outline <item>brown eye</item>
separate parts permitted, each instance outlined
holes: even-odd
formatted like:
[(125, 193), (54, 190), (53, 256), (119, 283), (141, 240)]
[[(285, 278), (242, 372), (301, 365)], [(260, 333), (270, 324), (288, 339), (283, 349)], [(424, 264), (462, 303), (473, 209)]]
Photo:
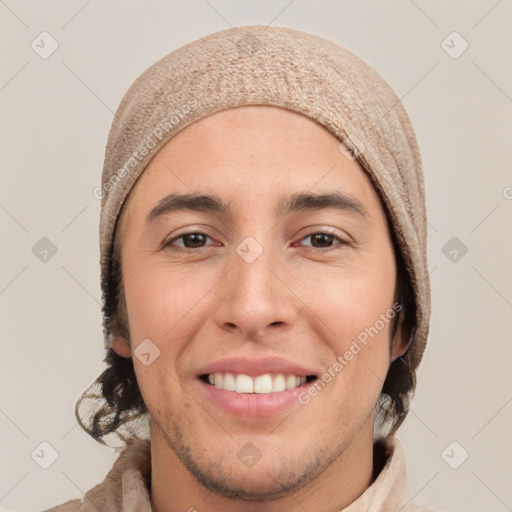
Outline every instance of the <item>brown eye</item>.
[(182, 248), (187, 249), (199, 249), (203, 247), (206, 241), (209, 237), (203, 233), (197, 232), (192, 232), (183, 234), (173, 239), (164, 246), (173, 250), (173, 243), (177, 241), (182, 241), (182, 244), (175, 244), (174, 247)]
[[(336, 245), (340, 246), (349, 245), (349, 241), (339, 236), (326, 232), (318, 232), (310, 234), (301, 240), (311, 239), (311, 245), (308, 247), (313, 250), (317, 250), (322, 251), (323, 248), (325, 251), (336, 248)], [(333, 244), (334, 241), (338, 241), (338, 244)]]
[[(324, 233), (316, 233), (308, 236), (311, 238), (312, 245), (316, 247), (324, 247), (328, 246), (329, 247), (331, 246), (332, 242), (335, 237), (332, 235)], [(320, 244), (318, 245), (315, 244)]]
[(202, 245), (208, 237), (207, 236), (200, 233), (191, 233), (183, 236), (180, 238), (183, 238), (184, 243), (185, 247), (190, 248), (197, 248), (198, 246), (202, 246)]

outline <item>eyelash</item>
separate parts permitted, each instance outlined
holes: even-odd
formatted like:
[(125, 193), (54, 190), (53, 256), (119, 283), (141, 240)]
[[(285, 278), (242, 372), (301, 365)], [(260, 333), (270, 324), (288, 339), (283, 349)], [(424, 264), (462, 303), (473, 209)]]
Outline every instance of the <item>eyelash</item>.
[[(336, 246), (322, 249), (313, 247), (304, 246), (308, 252), (309, 251), (324, 253), (329, 252), (343, 246), (347, 246), (351, 244), (349, 240), (339, 236), (329, 230), (326, 229), (322, 231), (317, 231), (310, 233), (301, 239), (302, 241), (315, 235), (319, 235), (319, 234), (331, 236), (340, 243)], [(171, 246), (172, 243), (181, 239), (188, 235), (199, 234), (211, 239), (209, 236), (204, 233), (197, 231), (194, 231), (185, 233), (173, 238), (169, 242), (165, 243), (163, 247), (169, 250), (186, 253), (196, 253), (206, 247), (194, 248)]]

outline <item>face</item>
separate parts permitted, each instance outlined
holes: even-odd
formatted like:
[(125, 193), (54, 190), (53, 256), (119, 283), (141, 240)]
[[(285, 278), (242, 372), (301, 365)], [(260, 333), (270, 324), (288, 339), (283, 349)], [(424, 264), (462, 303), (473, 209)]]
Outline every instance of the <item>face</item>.
[[(396, 265), (384, 210), (368, 177), (357, 162), (350, 160), (338, 149), (339, 141), (323, 127), (302, 115), (276, 107), (250, 106), (220, 112), (188, 126), (162, 148), (141, 176), (124, 206), (118, 229), (122, 245), (122, 269), (131, 340), (116, 337), (111, 347), (120, 355), (133, 358), (137, 381), (151, 417), (151, 441), (163, 443), (177, 463), (204, 485), (226, 496), (256, 499), (281, 496), (333, 470), (359, 446), (372, 444), (375, 406), (392, 359), (404, 354), (406, 347), (398, 332), (392, 344), (391, 331), (397, 312), (395, 301)], [(192, 201), (191, 195), (213, 196)], [(190, 195), (188, 201), (175, 199), (182, 194)]]

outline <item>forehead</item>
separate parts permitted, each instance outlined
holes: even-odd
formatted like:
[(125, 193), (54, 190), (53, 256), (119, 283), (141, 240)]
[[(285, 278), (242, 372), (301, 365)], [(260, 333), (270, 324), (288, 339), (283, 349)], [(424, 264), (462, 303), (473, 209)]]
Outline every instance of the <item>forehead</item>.
[(266, 204), (273, 202), (272, 208), (277, 214), (282, 213), (285, 196), (300, 192), (323, 193), (337, 193), (352, 197), (369, 210), (379, 199), (368, 177), (358, 162), (350, 160), (339, 149), (340, 141), (324, 127), (304, 115), (281, 108), (269, 106), (245, 106), (215, 113), (188, 126), (171, 139), (155, 156), (137, 181), (123, 210), (134, 208), (148, 212), (156, 207), (167, 194), (213, 194), (232, 206), (235, 211), (238, 203), (259, 202), (262, 209), (267, 208)]

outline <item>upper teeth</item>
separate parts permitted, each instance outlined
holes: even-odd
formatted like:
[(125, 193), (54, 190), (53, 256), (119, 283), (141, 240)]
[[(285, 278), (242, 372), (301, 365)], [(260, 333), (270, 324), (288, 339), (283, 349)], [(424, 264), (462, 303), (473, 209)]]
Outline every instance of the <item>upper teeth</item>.
[(275, 392), (280, 392), (285, 390), (290, 390), (306, 383), (306, 376), (301, 376), (279, 374), (273, 375), (269, 374), (265, 374), (253, 377), (243, 374), (235, 374), (227, 372), (216, 372), (208, 375), (209, 383), (218, 388), (239, 393), (256, 393), (265, 394)]

